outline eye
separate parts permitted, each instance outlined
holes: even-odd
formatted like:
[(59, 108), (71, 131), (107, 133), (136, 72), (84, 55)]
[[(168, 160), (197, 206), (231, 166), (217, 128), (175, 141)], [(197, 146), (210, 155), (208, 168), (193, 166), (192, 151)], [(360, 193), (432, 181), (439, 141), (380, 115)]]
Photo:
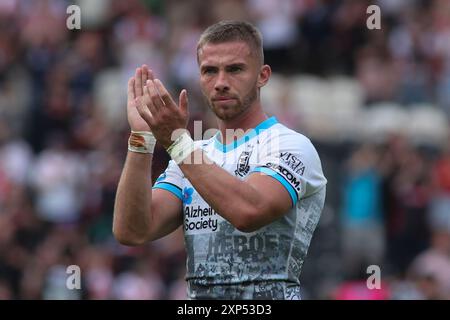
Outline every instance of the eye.
[(228, 69), (228, 71), (232, 73), (236, 73), (242, 71), (243, 69), (242, 67), (238, 66), (230, 66)]
[(202, 72), (202, 74), (206, 75), (210, 75), (216, 73), (216, 69), (211, 67), (206, 67), (208, 68), (204, 68)]

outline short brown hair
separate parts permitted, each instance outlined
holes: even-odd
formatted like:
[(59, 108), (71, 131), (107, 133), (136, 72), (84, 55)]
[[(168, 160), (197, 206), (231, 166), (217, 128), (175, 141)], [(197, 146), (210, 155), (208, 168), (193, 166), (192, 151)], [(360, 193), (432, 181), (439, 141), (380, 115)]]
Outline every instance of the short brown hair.
[(248, 22), (240, 21), (224, 20), (210, 26), (202, 33), (197, 45), (197, 61), (199, 51), (205, 44), (210, 43), (216, 44), (220, 43), (236, 41), (242, 41), (248, 44), (250, 48), (256, 55), (262, 64), (264, 63), (263, 42), (261, 34), (255, 26)]

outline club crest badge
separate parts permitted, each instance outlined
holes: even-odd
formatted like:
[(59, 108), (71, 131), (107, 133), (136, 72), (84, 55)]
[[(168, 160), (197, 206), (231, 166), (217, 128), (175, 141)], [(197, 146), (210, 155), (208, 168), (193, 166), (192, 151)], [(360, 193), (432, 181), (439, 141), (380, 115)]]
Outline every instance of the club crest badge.
[(248, 150), (244, 150), (240, 155), (237, 162), (237, 167), (235, 171), (235, 175), (242, 177), (246, 176), (248, 173), (250, 169), (249, 161), (251, 156), (253, 147)]

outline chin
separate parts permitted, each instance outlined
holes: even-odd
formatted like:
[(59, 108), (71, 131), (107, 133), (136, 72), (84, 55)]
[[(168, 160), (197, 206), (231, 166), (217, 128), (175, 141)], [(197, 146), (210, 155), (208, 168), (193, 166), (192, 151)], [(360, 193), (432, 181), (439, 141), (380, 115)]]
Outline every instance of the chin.
[(223, 121), (227, 121), (232, 120), (236, 118), (243, 113), (243, 110), (214, 110), (215, 115), (221, 120)]
[(213, 104), (215, 103), (211, 101), (210, 106), (216, 117), (223, 121), (226, 121), (234, 119), (244, 112), (243, 108), (242, 110), (239, 104), (231, 106), (224, 107), (220, 107)]
[(229, 115), (225, 112), (222, 112), (215, 109), (213, 109), (213, 111), (216, 117), (220, 119), (221, 120), (228, 120), (230, 119)]

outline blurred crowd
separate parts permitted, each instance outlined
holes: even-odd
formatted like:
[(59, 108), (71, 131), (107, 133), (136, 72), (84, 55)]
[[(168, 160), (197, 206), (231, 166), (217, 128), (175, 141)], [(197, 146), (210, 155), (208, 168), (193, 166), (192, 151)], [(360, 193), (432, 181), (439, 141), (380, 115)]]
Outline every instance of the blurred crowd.
[[(285, 0), (173, 1), (153, 0), (2, 0), (0, 4), (0, 299), (185, 299), (185, 253), (182, 230), (142, 247), (127, 247), (116, 243), (111, 231), (115, 192), (126, 154), (129, 129), (126, 118), (126, 83), (136, 67), (146, 63), (174, 93), (185, 87), (189, 93), (191, 121), (202, 120), (202, 129), (215, 128), (215, 121), (199, 91), (195, 46), (199, 35), (210, 24), (223, 19), (244, 19), (252, 22), (263, 32), (266, 63), (271, 65), (275, 76), (286, 79), (304, 74), (325, 78), (339, 75), (351, 78), (363, 89), (361, 108), (369, 109), (375, 103), (392, 102), (407, 108), (418, 104), (431, 105), (443, 112), (447, 125), (450, 114), (450, 2), (446, 0)], [(302, 277), (304, 299), (450, 299), (450, 143), (415, 143), (400, 132), (393, 132), (378, 141), (332, 141), (312, 138), (321, 156), (325, 173), (329, 181), (327, 203), (304, 266)], [(308, 124), (289, 107), (280, 98), (279, 107), (270, 111), (289, 127), (307, 133)], [(81, 31), (66, 28), (67, 7), (75, 3), (81, 7)], [(375, 3), (381, 7), (381, 30), (368, 30), (366, 7)], [(71, 265), (79, 265), (82, 277), (81, 290), (68, 290), (66, 268)], [(368, 265), (381, 267), (381, 290), (368, 290), (366, 284)], [(159, 144), (155, 150), (153, 178), (164, 170), (169, 158)]]

